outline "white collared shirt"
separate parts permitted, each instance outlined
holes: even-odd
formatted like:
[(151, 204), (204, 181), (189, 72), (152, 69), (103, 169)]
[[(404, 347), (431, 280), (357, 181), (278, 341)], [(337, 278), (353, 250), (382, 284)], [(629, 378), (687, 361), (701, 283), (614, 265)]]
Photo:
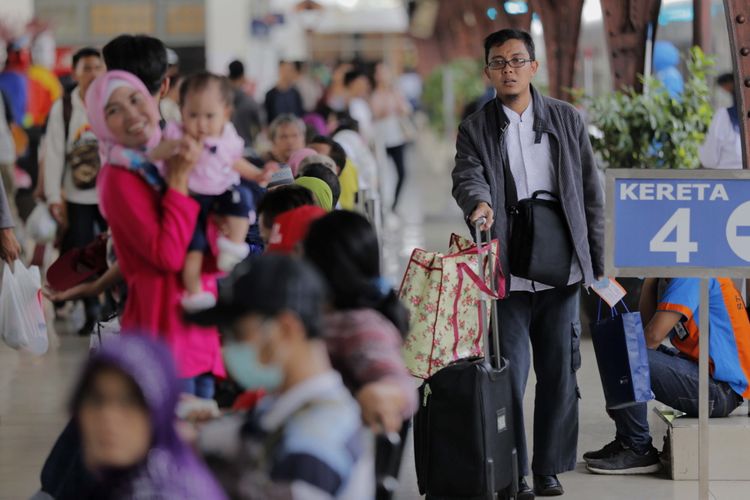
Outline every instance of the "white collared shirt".
[[(509, 121), (505, 137), (508, 159), (515, 182), (518, 200), (530, 198), (537, 191), (544, 190), (559, 195), (558, 180), (551, 151), (548, 134), (542, 132), (540, 143), (535, 143), (533, 100), (520, 115), (503, 104), (503, 109)], [(511, 291), (543, 291), (552, 287), (514, 276), (511, 277)], [(582, 272), (577, 258), (574, 252), (569, 284), (578, 283), (582, 278)]]
[(741, 139), (739, 130), (735, 130), (726, 107), (716, 112), (710, 125), (703, 144), (699, 148), (699, 156), (701, 163), (705, 168), (716, 169), (743, 169)]

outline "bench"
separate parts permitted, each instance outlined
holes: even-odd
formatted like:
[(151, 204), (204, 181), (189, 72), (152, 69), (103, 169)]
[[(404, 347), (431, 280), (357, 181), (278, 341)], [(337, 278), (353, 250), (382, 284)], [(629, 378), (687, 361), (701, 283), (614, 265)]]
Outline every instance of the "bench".
[[(750, 467), (748, 467), (748, 457), (750, 453), (750, 416), (748, 416), (748, 403), (745, 402), (726, 418), (709, 418), (709, 470), (710, 480), (750, 481)], [(667, 436), (664, 441), (667, 452), (663, 454), (662, 458), (666, 471), (673, 480), (697, 480), (699, 467), (699, 422), (698, 418), (675, 417), (673, 409), (655, 407), (653, 413), (655, 417), (649, 419), (655, 446), (662, 442), (656, 438), (661, 435)]]

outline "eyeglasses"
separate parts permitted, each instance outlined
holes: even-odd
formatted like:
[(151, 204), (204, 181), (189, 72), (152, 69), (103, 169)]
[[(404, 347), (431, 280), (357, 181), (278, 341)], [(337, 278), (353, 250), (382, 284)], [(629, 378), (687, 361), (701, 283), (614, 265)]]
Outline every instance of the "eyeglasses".
[(532, 62), (536, 59), (529, 58), (527, 59), (515, 57), (509, 60), (499, 59), (492, 60), (488, 63), (487, 67), (492, 70), (504, 69), (508, 65), (512, 68), (520, 68), (524, 66), (527, 62)]

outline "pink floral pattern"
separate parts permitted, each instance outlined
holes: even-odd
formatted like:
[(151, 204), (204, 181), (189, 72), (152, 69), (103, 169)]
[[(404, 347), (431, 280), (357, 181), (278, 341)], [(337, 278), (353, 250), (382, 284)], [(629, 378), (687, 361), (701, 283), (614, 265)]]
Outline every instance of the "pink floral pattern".
[[(402, 282), (400, 297), (411, 313), (411, 327), (403, 348), (405, 362), (413, 376), (427, 378), (446, 365), (458, 359), (482, 355), (482, 349), (479, 302), (482, 292), (480, 288), (481, 281), (476, 273), (478, 268), (476, 247), (473, 242), (457, 235), (451, 235), (449, 254), (444, 255), (438, 252), (430, 252), (420, 249), (414, 250)], [(502, 298), (504, 294), (504, 278), (500, 277), (496, 286)], [(492, 254), (498, 256), (499, 245), (496, 239), (492, 244)], [(489, 259), (493, 271), (498, 258)], [(489, 310), (484, 325), (489, 324)]]

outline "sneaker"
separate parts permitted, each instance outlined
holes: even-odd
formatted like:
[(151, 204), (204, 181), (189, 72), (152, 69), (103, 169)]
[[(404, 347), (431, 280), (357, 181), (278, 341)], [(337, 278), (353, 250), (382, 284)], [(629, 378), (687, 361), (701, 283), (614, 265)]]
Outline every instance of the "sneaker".
[(597, 460), (609, 457), (614, 455), (625, 449), (619, 440), (616, 439), (611, 442), (607, 444), (602, 448), (598, 450), (594, 451), (590, 451), (583, 454), (584, 461)]
[(587, 464), (587, 469), (591, 472), (596, 474), (617, 475), (642, 474), (649, 474), (657, 472), (661, 469), (661, 464), (658, 451), (654, 447), (650, 447), (645, 453), (640, 454), (629, 448), (624, 448), (620, 451), (610, 456), (595, 460), (593, 459), (589, 460)]
[(229, 272), (249, 255), (249, 245), (246, 243), (235, 243), (228, 239), (223, 237), (220, 237), (217, 242), (219, 253), (217, 260), (217, 267), (222, 271)]
[(209, 309), (216, 305), (216, 297), (211, 293), (203, 291), (198, 293), (184, 295), (181, 300), (181, 304), (184, 311), (188, 313), (194, 313)]

